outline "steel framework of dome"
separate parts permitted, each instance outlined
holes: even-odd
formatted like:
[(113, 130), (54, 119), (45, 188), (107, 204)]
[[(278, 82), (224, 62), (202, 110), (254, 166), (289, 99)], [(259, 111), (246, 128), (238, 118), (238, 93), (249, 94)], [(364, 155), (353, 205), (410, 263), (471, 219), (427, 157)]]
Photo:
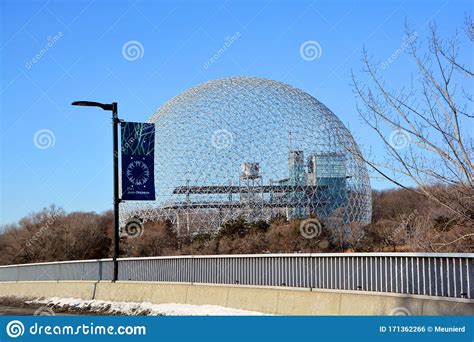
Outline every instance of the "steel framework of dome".
[(156, 125), (155, 172), (156, 202), (130, 202), (122, 203), (121, 223), (133, 216), (146, 220), (170, 220), (180, 234), (217, 230), (224, 222), (241, 217), (249, 221), (268, 220), (282, 214), (288, 218), (300, 218), (315, 216), (323, 220), (337, 217), (347, 224), (354, 222), (365, 224), (371, 221), (371, 192), (367, 170), (363, 162), (355, 158), (351, 150), (359, 150), (348, 129), (326, 106), (307, 93), (283, 83), (267, 79), (248, 77), (233, 77), (206, 82), (189, 89), (164, 104), (149, 120)]

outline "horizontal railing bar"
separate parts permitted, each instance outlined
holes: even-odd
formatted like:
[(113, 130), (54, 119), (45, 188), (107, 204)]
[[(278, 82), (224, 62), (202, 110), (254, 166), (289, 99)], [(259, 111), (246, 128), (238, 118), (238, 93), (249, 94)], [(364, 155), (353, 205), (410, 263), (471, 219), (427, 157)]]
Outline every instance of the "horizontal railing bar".
[(211, 255), (188, 255), (166, 256), (142, 257), (132, 257), (120, 258), (117, 260), (133, 260), (138, 259), (142, 260), (163, 259), (198, 258), (244, 258), (249, 257), (253, 258), (258, 257), (329, 257), (432, 257), (455, 258), (474, 258), (474, 253), (389, 253), (391, 252), (375, 253), (366, 252), (364, 253), (287, 253), (249, 254), (233, 254)]
[(0, 265), (0, 268), (17, 267), (27, 266), (44, 265), (51, 265), (64, 264), (83, 263), (104, 262), (114, 260), (111, 258), (107, 258), (105, 259), (92, 259), (74, 260), (60, 261), (44, 262), (34, 263), (18, 264), (4, 265)]
[[(358, 257), (403, 257), (454, 258), (474, 258), (474, 253), (389, 253), (373, 253), (367, 252), (365, 253), (293, 253), (285, 254), (281, 253), (257, 254), (233, 254), (211, 255), (186, 255), (166, 256), (144, 257), (133, 257), (119, 258), (118, 261), (141, 260), (172, 259), (207, 259), (230, 258), (267, 258), (276, 257), (280, 258), (297, 257), (313, 257), (317, 258), (322, 257), (341, 257), (345, 258)], [(5, 265), (1, 265), (0, 268), (40, 265), (49, 265), (73, 263), (100, 262), (112, 261), (112, 258), (107, 258), (105, 259), (96, 259), (74, 260), (33, 263)]]

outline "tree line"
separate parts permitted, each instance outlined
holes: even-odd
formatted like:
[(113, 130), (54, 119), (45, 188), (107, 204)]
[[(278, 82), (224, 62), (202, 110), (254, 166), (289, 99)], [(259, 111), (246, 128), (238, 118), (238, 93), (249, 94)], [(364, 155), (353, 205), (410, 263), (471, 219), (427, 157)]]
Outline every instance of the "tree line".
[[(288, 220), (284, 217), (276, 217), (269, 222), (248, 222), (241, 218), (225, 222), (218, 232), (210, 233), (198, 233), (188, 236), (178, 236), (170, 222), (150, 221), (143, 223), (142, 235), (132, 237), (122, 236), (120, 256), (134, 256), (138, 257), (168, 255), (271, 253), (317, 252), (474, 252), (473, 220), (464, 220), (448, 209), (416, 192), (405, 189), (393, 190), (373, 191), (373, 218), (371, 224), (364, 226), (353, 225), (347, 226), (332, 225), (322, 220), (320, 230), (313, 236), (304, 236), (301, 229), (306, 219), (296, 219)], [(112, 256), (113, 214), (110, 210), (100, 214), (88, 212), (76, 212), (68, 213), (54, 205), (41, 211), (31, 214), (14, 224), (4, 226), (0, 235), (0, 264), (10, 264), (53, 261), (105, 258)], [(472, 207), (469, 215), (473, 215)]]

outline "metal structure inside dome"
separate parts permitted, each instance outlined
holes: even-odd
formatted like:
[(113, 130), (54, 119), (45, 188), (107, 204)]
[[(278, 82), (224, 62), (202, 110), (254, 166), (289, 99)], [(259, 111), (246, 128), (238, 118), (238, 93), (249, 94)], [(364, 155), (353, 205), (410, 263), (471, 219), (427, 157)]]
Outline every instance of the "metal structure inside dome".
[(366, 166), (350, 152), (358, 148), (350, 133), (338, 118), (323, 104), (307, 93), (278, 81), (249, 77), (233, 77), (206, 82), (189, 89), (167, 102), (148, 120), (156, 126), (155, 167), (156, 202), (122, 202), (122, 223), (134, 216), (146, 220), (169, 220), (180, 234), (215, 231), (226, 221), (242, 217), (249, 221), (267, 220), (282, 214), (289, 219), (316, 216), (323, 220), (338, 219), (346, 224), (355, 223), (368, 224), (371, 219), (371, 190)]

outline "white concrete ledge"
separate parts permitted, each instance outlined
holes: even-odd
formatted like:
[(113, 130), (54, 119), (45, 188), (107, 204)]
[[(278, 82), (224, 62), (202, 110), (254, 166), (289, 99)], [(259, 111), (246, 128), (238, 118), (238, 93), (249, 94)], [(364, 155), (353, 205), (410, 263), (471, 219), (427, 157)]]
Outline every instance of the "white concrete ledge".
[(206, 284), (121, 281), (114, 283), (107, 281), (30, 281), (26, 282), (0, 282), (0, 297), (17, 297), (21, 298), (44, 297), (72, 297), (90, 300), (95, 299), (114, 301), (196, 304), (210, 304), (239, 309), (258, 311), (271, 314), (292, 315), (385, 315), (396, 314), (401, 308), (412, 315), (474, 315), (474, 299), (436, 297), (362, 291), (354, 291), (242, 285)]

